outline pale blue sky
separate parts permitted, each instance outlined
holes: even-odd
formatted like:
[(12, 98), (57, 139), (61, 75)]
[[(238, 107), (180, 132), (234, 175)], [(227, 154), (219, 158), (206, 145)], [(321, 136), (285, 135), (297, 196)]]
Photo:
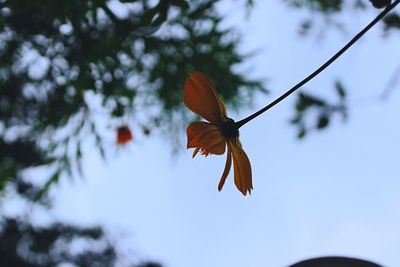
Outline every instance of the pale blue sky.
[[(192, 152), (184, 149), (176, 156), (172, 156), (170, 144), (162, 136), (144, 137), (137, 134), (136, 141), (124, 148), (117, 148), (110, 144), (111, 156), (105, 164), (93, 149), (87, 154), (84, 161), (85, 179), (64, 180), (54, 189), (56, 217), (77, 223), (102, 223), (114, 233), (125, 247), (129, 247), (132, 258), (151, 259), (161, 262), (165, 267), (263, 266), (282, 267), (303, 259), (316, 256), (335, 255), (362, 257), (387, 266), (400, 266), (398, 251), (400, 244), (400, 184), (399, 143), (400, 85), (387, 102), (378, 102), (378, 97), (399, 62), (399, 36), (381, 40), (381, 30), (374, 29), (338, 61), (304, 88), (319, 95), (335, 97), (332, 85), (333, 79), (341, 77), (349, 89), (350, 115), (348, 123), (343, 124), (337, 117), (326, 131), (311, 134), (302, 142), (295, 138), (296, 129), (289, 126), (288, 120), (292, 115), (295, 97), (290, 98), (241, 129), (241, 141), (252, 163), (254, 190), (251, 196), (243, 197), (234, 187), (231, 174), (222, 192), (217, 192), (217, 185), (225, 163), (225, 156), (191, 157)], [(313, 34), (311, 38), (302, 38), (297, 34), (298, 24), (308, 14), (285, 8), (280, 1), (257, 1), (248, 20), (244, 19), (243, 1), (237, 1), (230, 7), (227, 0), (219, 6), (222, 13), (227, 15), (226, 25), (234, 25), (243, 36), (242, 52), (260, 51), (240, 68), (252, 77), (266, 79), (266, 86), (273, 91), (269, 96), (259, 95), (253, 107), (231, 115), (234, 119), (240, 119), (261, 107), (307, 75), (329, 57), (376, 14), (376, 10), (360, 14), (349, 12), (343, 16), (348, 34), (321, 26), (321, 32)], [(180, 132), (176, 137), (186, 140), (185, 132)]]

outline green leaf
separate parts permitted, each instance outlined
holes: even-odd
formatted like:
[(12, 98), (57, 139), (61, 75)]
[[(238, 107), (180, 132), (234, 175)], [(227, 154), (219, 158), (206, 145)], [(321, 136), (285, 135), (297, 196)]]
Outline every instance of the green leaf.
[(38, 191), (34, 199), (35, 202), (40, 200), (48, 191), (51, 185), (52, 185), (57, 182), (58, 182), (59, 179), (61, 174), (61, 170), (59, 169), (57, 169), (50, 177), (43, 187)]
[(326, 106), (326, 102), (321, 99), (317, 97), (304, 93), (300, 93), (299, 95), (300, 99), (306, 107), (311, 106)]
[(390, 4), (391, 2), (391, 0), (370, 0), (370, 1), (374, 7), (380, 9), (380, 8), (384, 8)]
[(325, 115), (321, 115), (318, 120), (317, 125), (317, 129), (322, 129), (327, 127), (329, 123), (329, 117)]
[(302, 139), (304, 138), (307, 132), (304, 126), (300, 128), (298, 134), (297, 133), (297, 138)]
[(336, 91), (339, 96), (342, 100), (346, 98), (346, 93), (345, 89), (343, 85), (340, 81), (336, 81), (335, 84)]
[(289, 122), (291, 123), (289, 124), (295, 124), (293, 125), (298, 124), (302, 121), (302, 116), (300, 114), (296, 114), (294, 118), (293, 116), (292, 120), (291, 118)]

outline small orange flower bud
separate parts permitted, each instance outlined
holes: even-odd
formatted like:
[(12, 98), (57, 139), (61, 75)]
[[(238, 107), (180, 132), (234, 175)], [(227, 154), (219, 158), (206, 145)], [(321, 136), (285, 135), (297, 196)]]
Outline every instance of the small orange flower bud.
[(131, 131), (129, 127), (125, 125), (117, 128), (117, 143), (121, 145), (123, 145), (127, 143), (133, 139), (133, 136)]

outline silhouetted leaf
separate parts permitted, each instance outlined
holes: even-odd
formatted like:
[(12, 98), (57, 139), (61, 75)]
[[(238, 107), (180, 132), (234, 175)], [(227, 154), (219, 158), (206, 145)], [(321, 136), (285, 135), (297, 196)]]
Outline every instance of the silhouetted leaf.
[(322, 129), (327, 127), (329, 123), (329, 117), (325, 115), (321, 115), (318, 119), (317, 125), (317, 129)]
[(386, 16), (385, 17), (383, 20), (385, 24), (385, 30), (387, 31), (390, 29), (400, 29), (400, 18), (399, 14), (395, 13), (391, 13)]
[(298, 138), (301, 139), (305, 137), (306, 133), (306, 129), (303, 127), (302, 126), (299, 130), (298, 134), (297, 135)]
[(391, 2), (391, 0), (370, 0), (371, 4), (376, 8), (381, 9), (379, 8), (384, 8), (390, 4)]
[(345, 99), (346, 97), (346, 93), (345, 89), (343, 85), (340, 81), (336, 81), (335, 84), (335, 86), (337, 93), (341, 99)]

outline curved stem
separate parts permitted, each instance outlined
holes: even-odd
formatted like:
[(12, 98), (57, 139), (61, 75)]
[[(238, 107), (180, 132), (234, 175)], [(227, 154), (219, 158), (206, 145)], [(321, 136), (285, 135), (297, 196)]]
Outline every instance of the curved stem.
[(356, 42), (378, 22), (397, 5), (400, 3), (400, 0), (397, 0), (388, 6), (373, 20), (363, 29), (356, 35), (343, 47), (327, 61), (317, 69), (304, 79), (287, 91), (269, 104), (263, 108), (249, 116), (235, 123), (238, 129), (239, 128), (251, 120), (265, 112), (283, 100), (318, 75), (337, 59)]

